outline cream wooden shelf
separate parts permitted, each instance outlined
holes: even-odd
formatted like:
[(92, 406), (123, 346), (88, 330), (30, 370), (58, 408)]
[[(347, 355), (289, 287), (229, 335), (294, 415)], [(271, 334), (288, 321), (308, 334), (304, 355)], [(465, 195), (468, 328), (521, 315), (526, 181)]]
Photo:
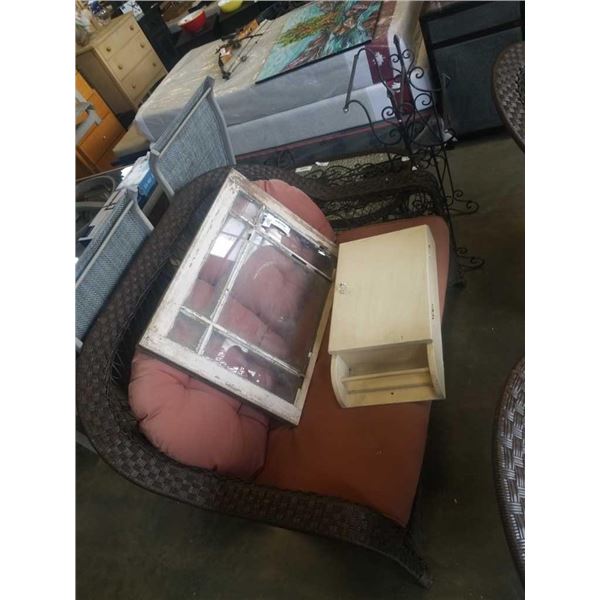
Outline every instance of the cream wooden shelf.
[(441, 399), (445, 397), (445, 390), (435, 242), (428, 226), (424, 225), (342, 244), (339, 249), (329, 346), (332, 384), (339, 403), (345, 407), (350, 407)]

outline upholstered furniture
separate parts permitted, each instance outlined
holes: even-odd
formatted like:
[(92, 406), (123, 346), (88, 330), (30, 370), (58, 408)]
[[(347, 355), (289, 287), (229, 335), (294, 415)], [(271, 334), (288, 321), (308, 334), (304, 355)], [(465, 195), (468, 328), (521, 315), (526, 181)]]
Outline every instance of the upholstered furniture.
[[(273, 429), (269, 435), (265, 465), (253, 484), (175, 462), (152, 446), (138, 429), (137, 421), (129, 408), (127, 392), (134, 349), (228, 171), (226, 167), (203, 174), (177, 193), (173, 202), (118, 284), (88, 335), (77, 364), (77, 406), (82, 423), (96, 451), (123, 476), (151, 491), (203, 508), (354, 543), (385, 555), (398, 562), (423, 586), (431, 583), (427, 568), (412, 546), (408, 525), (418, 483), (426, 440), (430, 402), (346, 410), (338, 406), (331, 385), (326, 333), (314, 370), (300, 425), (292, 428), (284, 426)], [(428, 223), (436, 241), (439, 286), (442, 302), (448, 274), (448, 229), (443, 219), (444, 207), (435, 179), (427, 173), (407, 171), (347, 187), (332, 188), (280, 169), (256, 165), (240, 165), (237, 169), (249, 179), (280, 179), (303, 190), (320, 206), (338, 231), (338, 242)]]
[[(366, 120), (363, 111), (353, 107), (346, 113), (343, 109), (356, 48), (340, 53), (270, 80), (254, 84), (264, 61), (292, 12), (270, 21), (261, 21), (260, 37), (248, 41), (252, 48), (244, 62), (238, 64), (230, 78), (222, 79), (216, 53), (223, 41), (217, 40), (187, 53), (158, 86), (136, 114), (135, 123), (139, 132), (150, 141), (157, 140), (207, 76), (215, 78), (215, 95), (227, 122), (235, 154), (240, 160), (243, 155), (247, 162), (263, 162), (271, 155), (287, 149), (299, 165), (346, 154), (373, 149), (372, 134), (365, 130)], [(417, 64), (426, 68), (426, 54), (418, 51), (422, 46), (418, 18), (421, 2), (383, 2), (374, 36), (368, 47), (386, 60), (395, 50), (391, 41), (393, 34), (398, 35), (404, 47), (415, 49)], [(362, 101), (379, 123), (382, 109), (388, 105), (386, 91), (377, 78), (375, 68), (366, 60), (359, 60), (354, 96)]]

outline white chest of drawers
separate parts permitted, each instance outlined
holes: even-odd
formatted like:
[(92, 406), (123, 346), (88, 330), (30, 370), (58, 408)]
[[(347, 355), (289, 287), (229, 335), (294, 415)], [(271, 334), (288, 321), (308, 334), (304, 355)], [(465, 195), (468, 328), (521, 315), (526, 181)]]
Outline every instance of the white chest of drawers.
[(113, 20), (106, 26), (94, 34), (86, 46), (77, 50), (76, 60), (77, 68), (87, 80), (101, 95), (115, 114), (136, 111), (153, 84), (166, 75), (167, 71), (133, 16), (127, 13)]

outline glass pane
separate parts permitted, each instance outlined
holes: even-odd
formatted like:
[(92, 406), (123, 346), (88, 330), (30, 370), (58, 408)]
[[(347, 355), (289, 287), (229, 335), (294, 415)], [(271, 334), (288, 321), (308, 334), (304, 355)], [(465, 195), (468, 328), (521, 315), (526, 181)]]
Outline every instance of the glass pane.
[(302, 379), (265, 360), (251, 351), (247, 351), (225, 336), (213, 331), (203, 354), (230, 372), (250, 381), (290, 403), (294, 403), (297, 391), (302, 383)]
[(320, 275), (286, 254), (262, 236), (255, 235), (251, 242), (252, 248), (238, 274), (218, 319), (220, 325), (237, 336), (303, 372), (307, 365), (324, 305), (331, 283)]
[(220, 297), (229, 276), (238, 257), (244, 246), (249, 228), (241, 221), (233, 217), (229, 217), (215, 241), (206, 260), (203, 264), (188, 296), (183, 304), (200, 315), (210, 317)]
[(198, 346), (203, 335), (207, 327), (203, 324), (188, 316), (182, 313), (179, 313), (167, 337), (181, 345), (195, 351)]
[(327, 275), (331, 277), (334, 269), (334, 259), (323, 249), (321, 249), (307, 238), (293, 229), (286, 223), (277, 216), (267, 211), (261, 217), (260, 229), (264, 234), (288, 248)]
[(233, 214), (241, 216), (252, 223), (255, 223), (260, 211), (261, 206), (254, 201), (252, 199), (248, 194), (240, 190), (238, 191), (231, 210)]

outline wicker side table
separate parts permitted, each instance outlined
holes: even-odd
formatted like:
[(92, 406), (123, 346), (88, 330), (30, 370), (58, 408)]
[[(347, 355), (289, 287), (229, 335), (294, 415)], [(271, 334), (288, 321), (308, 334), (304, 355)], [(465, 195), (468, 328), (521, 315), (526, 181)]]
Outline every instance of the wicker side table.
[(522, 581), (524, 582), (525, 560), (525, 360), (523, 357), (512, 371), (509, 377), (497, 409), (494, 427), (493, 454), (494, 475), (498, 502), (508, 544)]
[(518, 42), (507, 47), (499, 55), (493, 67), (493, 95), (498, 112), (507, 128), (521, 149), (525, 151), (525, 42)]

